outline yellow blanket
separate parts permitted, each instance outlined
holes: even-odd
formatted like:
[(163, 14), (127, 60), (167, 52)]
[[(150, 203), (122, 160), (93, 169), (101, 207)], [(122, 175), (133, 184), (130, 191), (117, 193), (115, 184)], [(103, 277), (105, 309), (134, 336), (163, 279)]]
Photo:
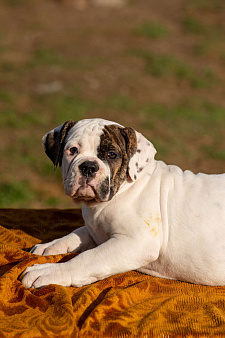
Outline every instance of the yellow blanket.
[(38, 290), (25, 288), (18, 279), (25, 268), (35, 263), (56, 262), (70, 259), (73, 254), (42, 257), (33, 255), (28, 252), (32, 246), (42, 241), (46, 242), (65, 235), (83, 224), (80, 210), (20, 210), (0, 209), (0, 216), (0, 337), (122, 337), (208, 337), (225, 336), (225, 287), (214, 287), (200, 286), (182, 282), (151, 277), (134, 271), (114, 276), (90, 285), (79, 288), (50, 285)]

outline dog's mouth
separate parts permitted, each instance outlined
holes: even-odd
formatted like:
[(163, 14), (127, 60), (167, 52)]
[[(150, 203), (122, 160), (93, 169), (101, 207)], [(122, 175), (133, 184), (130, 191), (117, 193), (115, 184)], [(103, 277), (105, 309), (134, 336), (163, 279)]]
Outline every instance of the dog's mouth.
[(64, 182), (65, 189), (65, 193), (70, 196), (75, 204), (80, 203), (86, 203), (90, 205), (91, 202), (98, 203), (108, 201), (110, 193), (110, 180), (108, 175), (102, 180), (99, 172), (95, 175), (91, 175), (81, 176), (78, 171), (72, 178), (68, 177)]
[(75, 203), (86, 202), (101, 202), (101, 200), (97, 192), (96, 187), (89, 182), (88, 183), (88, 179), (85, 183), (84, 181), (83, 184), (79, 186), (73, 195), (71, 196)]
[(91, 200), (95, 198), (96, 196), (96, 192), (93, 186), (92, 186), (88, 184), (84, 184), (86, 185), (79, 186), (76, 192), (72, 197), (74, 199), (80, 199)]

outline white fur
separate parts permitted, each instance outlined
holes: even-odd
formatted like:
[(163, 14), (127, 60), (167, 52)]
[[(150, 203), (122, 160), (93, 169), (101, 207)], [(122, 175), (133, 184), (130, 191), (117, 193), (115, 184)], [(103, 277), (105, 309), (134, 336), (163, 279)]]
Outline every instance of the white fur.
[[(22, 281), (25, 286), (37, 288), (52, 283), (68, 286), (80, 286), (88, 284), (115, 274), (135, 269), (150, 275), (208, 285), (225, 285), (225, 175), (209, 175), (201, 174), (195, 175), (189, 171), (184, 172), (176, 166), (169, 166), (150, 157), (147, 163), (145, 158), (145, 168), (140, 172), (136, 181), (127, 180), (116, 195), (109, 201), (83, 206), (83, 215), (85, 222), (85, 226), (60, 239), (47, 244), (37, 245), (33, 250), (34, 254), (43, 255), (81, 251), (82, 253), (65, 263), (37, 265), (27, 268), (22, 276)], [(87, 131), (94, 130), (95, 136), (89, 145), (85, 144), (86, 150), (81, 157), (86, 156), (95, 157), (102, 126), (109, 121), (95, 120), (91, 123), (81, 121), (78, 129), (71, 130), (68, 137), (68, 143), (72, 144), (77, 137), (77, 133), (83, 134), (87, 126)], [(67, 158), (63, 156), (63, 167), (68, 168)], [(103, 171), (101, 175), (107, 175), (107, 168), (102, 164)], [(143, 143), (142, 151), (148, 146)], [(133, 169), (135, 164), (130, 164)]]
[[(64, 185), (66, 194), (72, 197), (75, 203), (78, 201), (74, 196), (76, 196), (76, 193), (80, 187), (81, 174), (78, 169), (79, 166), (85, 159), (91, 161), (96, 161), (101, 169), (97, 173), (95, 178), (91, 181), (90, 186), (94, 188), (97, 192), (101, 183), (105, 178), (110, 176), (109, 167), (104, 163), (97, 157), (97, 151), (100, 141), (100, 136), (102, 135), (104, 126), (107, 125), (117, 124), (114, 122), (108, 121), (101, 119), (86, 119), (84, 120), (78, 121), (74, 127), (72, 127), (68, 134), (61, 168)], [(69, 154), (69, 149), (72, 147), (77, 147), (79, 153), (72, 157)], [(82, 191), (84, 196), (92, 193), (91, 189), (88, 187)]]

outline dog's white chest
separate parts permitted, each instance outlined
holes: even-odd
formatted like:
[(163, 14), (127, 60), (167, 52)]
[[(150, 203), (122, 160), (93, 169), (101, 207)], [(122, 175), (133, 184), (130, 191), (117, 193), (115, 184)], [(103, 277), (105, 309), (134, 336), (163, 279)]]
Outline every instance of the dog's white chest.
[(96, 244), (99, 245), (107, 241), (111, 238), (112, 234), (112, 222), (110, 222), (110, 215), (106, 213), (100, 208), (100, 210), (96, 211), (95, 208), (88, 208), (84, 205), (82, 208), (83, 217), (85, 222), (85, 225), (90, 235), (93, 239)]

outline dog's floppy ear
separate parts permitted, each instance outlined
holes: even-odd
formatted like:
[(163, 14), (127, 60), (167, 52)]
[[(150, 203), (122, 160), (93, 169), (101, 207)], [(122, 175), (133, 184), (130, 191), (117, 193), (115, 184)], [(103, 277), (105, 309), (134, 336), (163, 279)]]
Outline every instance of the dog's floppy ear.
[(54, 171), (57, 167), (59, 163), (60, 167), (62, 163), (63, 151), (66, 137), (70, 129), (77, 123), (71, 120), (68, 120), (63, 124), (50, 131), (43, 136), (42, 141), (43, 147), (48, 157), (50, 158), (54, 165)]
[(129, 166), (128, 171), (130, 178), (134, 181), (136, 180), (142, 171), (148, 163), (152, 160), (153, 160), (156, 153), (156, 150), (151, 142), (146, 139), (142, 134), (134, 130), (133, 128), (128, 127), (123, 129), (122, 133), (125, 138), (127, 146), (127, 151), (129, 162)]

